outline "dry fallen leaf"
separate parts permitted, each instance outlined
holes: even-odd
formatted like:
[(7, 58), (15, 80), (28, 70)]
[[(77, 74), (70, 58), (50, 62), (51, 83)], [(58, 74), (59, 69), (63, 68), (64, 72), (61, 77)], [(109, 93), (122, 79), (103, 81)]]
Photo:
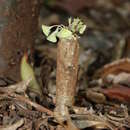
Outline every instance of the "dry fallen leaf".
[(116, 84), (114, 85), (110, 88), (104, 89), (102, 91), (107, 97), (111, 99), (115, 99), (123, 102), (130, 102), (130, 88), (122, 86), (123, 85)]
[(96, 103), (101, 103), (99, 104), (104, 103), (106, 102), (106, 97), (101, 93), (94, 91), (90, 89), (86, 91), (86, 95), (87, 99), (88, 99), (93, 102)]
[(130, 86), (130, 73), (120, 72), (122, 73), (117, 74), (119, 75), (110, 74), (106, 77), (106, 81), (114, 84), (124, 84), (122, 85)]
[(4, 126), (0, 126), (0, 130), (16, 130), (21, 126), (24, 124), (24, 119), (21, 119), (19, 120), (13, 124), (11, 125)]
[(112, 74), (118, 74), (122, 72), (125, 72), (130, 73), (130, 59), (128, 58), (124, 58), (126, 59), (121, 59), (113, 62), (109, 64), (105, 65), (101, 71), (101, 77), (104, 79), (107, 75)]

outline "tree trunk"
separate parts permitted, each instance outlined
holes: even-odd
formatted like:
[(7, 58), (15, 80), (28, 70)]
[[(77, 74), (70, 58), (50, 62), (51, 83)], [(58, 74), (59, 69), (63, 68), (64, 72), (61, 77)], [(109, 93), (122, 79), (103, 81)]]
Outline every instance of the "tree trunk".
[(27, 51), (33, 52), (33, 48), (38, 28), (37, 26), (38, 24), (39, 4), (39, 0), (0, 0), (0, 78), (10, 78), (13, 80), (18, 81), (20, 78), (20, 64), (21, 56), (22, 58), (24, 52)]

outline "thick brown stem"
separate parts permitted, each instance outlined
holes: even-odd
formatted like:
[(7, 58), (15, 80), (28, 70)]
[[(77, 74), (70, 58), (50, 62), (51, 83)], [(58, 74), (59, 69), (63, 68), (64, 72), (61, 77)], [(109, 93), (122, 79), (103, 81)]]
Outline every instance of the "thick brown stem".
[(71, 40), (66, 39), (62, 39), (58, 42), (57, 59), (57, 66), (56, 83), (56, 102), (55, 117), (56, 117), (58, 121), (62, 122), (66, 120), (67, 120), (68, 114), (68, 106), (72, 106), (74, 102), (75, 93), (76, 87), (77, 76), (78, 68), (78, 62), (79, 48), (79, 44), (76, 38), (72, 38)]

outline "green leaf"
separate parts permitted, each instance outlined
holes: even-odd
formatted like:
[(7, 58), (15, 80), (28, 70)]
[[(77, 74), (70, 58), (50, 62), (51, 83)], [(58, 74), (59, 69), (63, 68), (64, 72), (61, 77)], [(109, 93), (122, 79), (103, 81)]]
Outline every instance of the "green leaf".
[(50, 34), (47, 38), (48, 41), (52, 42), (56, 42), (57, 41), (56, 34), (55, 32), (54, 32)]
[(65, 28), (63, 28), (57, 33), (57, 37), (61, 38), (65, 38), (70, 37), (73, 35), (72, 32)]
[(72, 18), (70, 17), (68, 20), (68, 22), (69, 26), (70, 26), (72, 22)]
[(81, 25), (83, 26), (79, 29), (79, 33), (82, 34), (83, 34), (86, 28), (86, 25)]
[(42, 25), (42, 29), (44, 34), (47, 36), (49, 35), (51, 30), (50, 31), (51, 27), (44, 25)]
[(57, 42), (57, 38), (56, 37), (59, 30), (59, 27), (57, 27), (55, 31), (50, 34), (47, 38), (47, 40), (54, 43), (55, 42)]
[(81, 20), (78, 18), (74, 18), (73, 22), (72, 23), (72, 28), (71, 28), (73, 32), (75, 32), (78, 24)]
[(79, 29), (83, 26), (83, 22), (80, 21), (78, 25), (77, 24), (78, 27), (77, 28)]
[[(63, 25), (58, 25), (50, 26), (42, 25), (42, 28), (43, 32), (46, 36), (48, 41), (53, 42), (57, 42), (57, 37), (60, 38), (73, 38), (71, 37), (76, 35), (73, 35), (77, 33), (77, 32), (81, 34), (83, 34), (86, 28), (86, 24), (85, 26), (82, 21), (78, 18), (74, 18), (73, 21), (71, 17), (68, 19), (68, 22), (69, 26), (67, 27)], [(51, 33), (52, 30), (50, 30), (54, 27), (57, 27), (55, 31)]]

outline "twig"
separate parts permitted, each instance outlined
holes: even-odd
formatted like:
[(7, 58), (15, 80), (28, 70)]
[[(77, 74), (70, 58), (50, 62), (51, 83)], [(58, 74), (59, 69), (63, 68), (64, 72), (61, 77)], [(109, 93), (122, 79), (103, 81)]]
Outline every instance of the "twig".
[(32, 106), (36, 109), (41, 112), (47, 113), (49, 116), (53, 116), (53, 112), (50, 110), (34, 102), (23, 96), (13, 93), (8, 93), (8, 96), (12, 98), (13, 100), (18, 101), (24, 102)]

